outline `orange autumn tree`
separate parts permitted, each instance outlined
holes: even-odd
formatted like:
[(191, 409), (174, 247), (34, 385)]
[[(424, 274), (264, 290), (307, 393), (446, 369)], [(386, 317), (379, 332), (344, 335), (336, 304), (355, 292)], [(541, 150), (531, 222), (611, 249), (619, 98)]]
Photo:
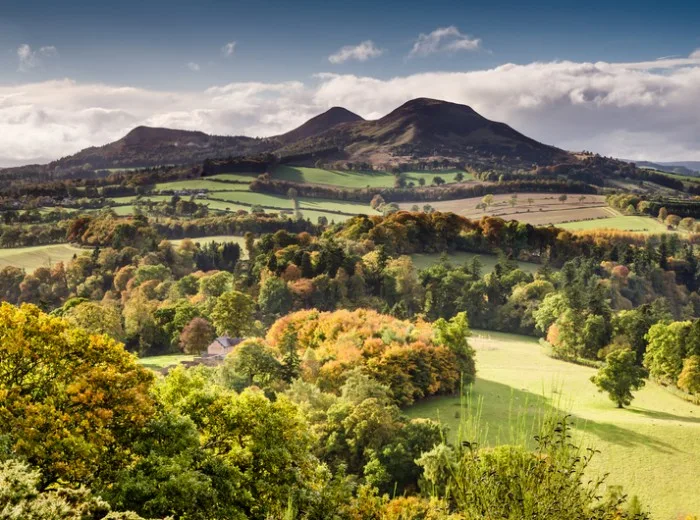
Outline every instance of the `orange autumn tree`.
[(421, 321), (413, 323), (365, 309), (353, 311), (343, 310), (332, 312), (321, 312), (317, 310), (305, 310), (290, 314), (278, 320), (269, 330), (266, 340), (269, 345), (279, 350), (285, 333), (292, 328), (296, 333), (298, 350), (302, 360), (313, 359), (315, 365), (314, 370), (306, 370), (302, 361), (302, 377), (315, 383), (323, 390), (337, 392), (344, 383), (350, 370), (360, 366), (363, 371), (391, 389), (394, 398), (399, 405), (408, 405), (419, 399), (433, 395), (453, 393), (458, 389), (462, 374), (469, 380), (473, 375), (473, 362), (465, 366), (451, 346), (436, 340), (439, 335), (431, 324)]
[(135, 358), (124, 350), (123, 345), (104, 335), (92, 335), (63, 319), (45, 314), (35, 306), (27, 304), (17, 307), (4, 302), (0, 306), (0, 434), (14, 455), (41, 469), (46, 483), (61, 481), (88, 483), (102, 468), (117, 469), (127, 463), (131, 437), (152, 415), (153, 405), (148, 392), (154, 376), (138, 364)]

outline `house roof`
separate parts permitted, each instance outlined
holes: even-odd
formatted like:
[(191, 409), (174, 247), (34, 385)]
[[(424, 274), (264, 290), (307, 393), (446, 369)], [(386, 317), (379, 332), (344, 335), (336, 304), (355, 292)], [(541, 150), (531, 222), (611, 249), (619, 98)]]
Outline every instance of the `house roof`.
[(216, 338), (215, 342), (217, 342), (223, 346), (224, 347), (232, 347), (236, 345), (242, 341), (242, 338), (233, 338), (226, 336), (223, 336)]

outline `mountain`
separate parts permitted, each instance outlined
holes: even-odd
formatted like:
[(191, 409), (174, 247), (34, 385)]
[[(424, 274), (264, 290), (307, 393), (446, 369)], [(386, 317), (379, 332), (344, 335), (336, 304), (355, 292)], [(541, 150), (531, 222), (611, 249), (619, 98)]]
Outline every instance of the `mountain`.
[(314, 117), (295, 129), (279, 136), (277, 138), (281, 143), (286, 144), (295, 142), (315, 136), (344, 123), (352, 123), (365, 120), (362, 117), (342, 107), (334, 107), (319, 115)]
[(336, 148), (340, 159), (378, 164), (414, 161), (418, 158), (433, 160), (442, 159), (463, 160), (476, 163), (496, 163), (509, 164), (528, 168), (535, 164), (549, 164), (570, 158), (567, 152), (538, 142), (523, 135), (505, 124), (488, 120), (468, 106), (434, 99), (418, 98), (406, 103), (380, 119), (372, 121), (355, 121), (336, 126), (314, 136), (284, 146), (278, 153), (294, 155), (305, 154)]
[(399, 164), (432, 161), (462, 162), (489, 168), (517, 168), (530, 170), (534, 167), (570, 161), (573, 155), (560, 149), (540, 143), (516, 131), (506, 124), (488, 120), (468, 106), (434, 99), (418, 98), (404, 104), (380, 119), (369, 121), (341, 107), (334, 107), (285, 134), (264, 139), (241, 136), (212, 136), (203, 132), (139, 126), (117, 141), (102, 146), (89, 148), (45, 165), (34, 165), (0, 170), (0, 175), (9, 178), (24, 178), (34, 175), (60, 176), (82, 174), (82, 172), (116, 168), (134, 168), (176, 164), (195, 164), (211, 159), (274, 153), (291, 163), (314, 162), (320, 158), (324, 161), (361, 162), (383, 167)]

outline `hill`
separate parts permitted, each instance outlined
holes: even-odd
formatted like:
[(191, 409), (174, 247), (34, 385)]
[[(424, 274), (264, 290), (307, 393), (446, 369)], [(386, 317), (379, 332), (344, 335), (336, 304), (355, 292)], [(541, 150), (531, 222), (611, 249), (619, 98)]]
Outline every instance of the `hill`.
[(351, 123), (365, 120), (362, 117), (342, 107), (334, 107), (319, 115), (314, 117), (295, 129), (279, 136), (276, 138), (282, 143), (292, 143), (313, 137), (344, 123)]
[(406, 103), (380, 119), (372, 121), (360, 121), (336, 126), (322, 133), (286, 146), (280, 150), (281, 155), (290, 154), (301, 155), (336, 148), (338, 159), (356, 162), (365, 162), (373, 165), (409, 162), (417, 159), (463, 161), (472, 163), (510, 165), (530, 168), (535, 164), (549, 164), (570, 159), (567, 152), (538, 142), (523, 135), (505, 124), (488, 120), (466, 105), (425, 98), (419, 98)]
[(531, 169), (535, 166), (549, 165), (572, 160), (572, 155), (560, 149), (540, 143), (518, 132), (506, 124), (488, 120), (466, 105), (425, 98), (419, 98), (406, 103), (380, 119), (368, 121), (342, 107), (335, 107), (311, 119), (299, 127), (279, 136), (261, 139), (242, 136), (215, 136), (196, 131), (139, 126), (117, 141), (102, 146), (89, 148), (45, 165), (36, 165), (0, 170), (0, 174), (6, 178), (25, 178), (32, 174), (56, 176), (107, 169), (151, 167), (157, 165), (194, 164), (209, 159), (276, 153), (286, 162), (300, 165), (317, 160), (354, 162), (383, 167), (436, 160), (444, 164), (464, 163), (476, 166)]
[(695, 176), (700, 176), (700, 162), (689, 161), (669, 162), (665, 162), (659, 163), (647, 161), (626, 161), (637, 164), (635, 165), (642, 168), (647, 168), (680, 175)]

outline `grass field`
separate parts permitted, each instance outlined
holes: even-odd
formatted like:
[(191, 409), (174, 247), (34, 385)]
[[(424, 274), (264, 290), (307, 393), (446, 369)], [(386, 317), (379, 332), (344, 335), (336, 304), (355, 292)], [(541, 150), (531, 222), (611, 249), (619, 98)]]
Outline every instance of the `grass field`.
[[(393, 187), (395, 179), (392, 173), (370, 171), (366, 172), (329, 170), (317, 168), (286, 166), (277, 166), (272, 175), (276, 178), (293, 182), (329, 185), (348, 188), (383, 187)], [(406, 172), (407, 181), (412, 181), (417, 185), (421, 177), (425, 179), (426, 185), (430, 185), (434, 177), (439, 176), (448, 183), (457, 182), (455, 177), (460, 170), (453, 169), (435, 172)], [(472, 179), (471, 174), (463, 173), (465, 180)]]
[[(483, 273), (488, 273), (492, 272), (499, 258), (494, 255), (467, 253), (469, 252), (456, 251), (449, 254), (449, 260), (455, 266), (461, 265), (472, 260), (476, 256), (478, 256), (483, 266)], [(442, 255), (441, 253), (430, 253), (428, 254), (412, 254), (411, 258), (416, 268), (423, 269), (431, 266), (439, 261)], [(518, 264), (523, 271), (534, 273), (542, 266), (537, 264), (526, 262), (518, 262)]]
[(184, 361), (192, 361), (197, 356), (182, 354), (171, 354), (169, 355), (143, 357), (138, 360), (143, 366), (155, 370), (159, 370), (163, 368), (176, 365)]
[[(534, 338), (496, 333), (476, 332), (470, 341), (477, 351), (477, 379), (472, 389), (471, 401), (480, 405), (482, 427), (487, 427), (488, 445), (510, 440), (509, 426), (519, 414), (526, 426), (535, 423), (538, 411), (554, 406), (572, 415), (583, 443), (601, 451), (594, 459), (590, 470), (596, 474), (609, 472), (608, 485), (623, 485), (626, 493), (638, 496), (649, 509), (656, 520), (677, 520), (683, 514), (700, 514), (700, 408), (677, 397), (656, 384), (648, 382), (646, 387), (635, 393), (636, 398), (628, 409), (619, 409), (588, 380), (596, 370), (549, 358)], [(460, 412), (460, 397), (443, 397), (421, 402), (407, 409), (406, 413), (413, 417), (438, 418), (450, 428), (450, 435), (454, 437), (466, 412)]]
[(67, 262), (75, 255), (80, 255), (86, 251), (86, 249), (82, 249), (66, 244), (51, 244), (38, 246), (20, 248), (0, 249), (0, 267), (11, 266), (22, 268), (29, 272), (31, 272), (40, 267), (47, 267), (55, 264), (59, 262)]
[(667, 227), (656, 219), (650, 217), (636, 216), (618, 216), (613, 217), (584, 221), (563, 223), (558, 225), (558, 227), (571, 230), (610, 229), (639, 232), (660, 233), (664, 233), (668, 232)]
[[(235, 183), (218, 182), (209, 178), (204, 179), (195, 179), (176, 181), (156, 184), (154, 189), (159, 191), (166, 190), (171, 190), (175, 191), (180, 190), (222, 191), (233, 190), (248, 190), (248, 184), (239, 183)], [(248, 182), (252, 181), (254, 178), (247, 178)], [(227, 178), (227, 180), (235, 180), (231, 178)]]

